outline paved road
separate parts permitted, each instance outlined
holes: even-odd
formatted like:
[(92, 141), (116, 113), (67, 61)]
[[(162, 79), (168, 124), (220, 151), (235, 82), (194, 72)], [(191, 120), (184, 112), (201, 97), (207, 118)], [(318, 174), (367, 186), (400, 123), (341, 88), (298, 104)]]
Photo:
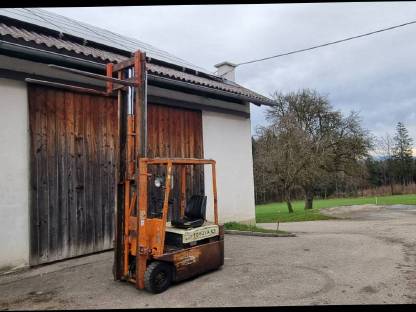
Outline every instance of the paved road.
[[(327, 214), (336, 214), (340, 217), (351, 217), (351, 220), (330, 220), (280, 224), (280, 229), (296, 232), (297, 237), (257, 237), (226, 235), (226, 262), (222, 269), (173, 286), (167, 291), (159, 295), (154, 295), (138, 290), (126, 283), (112, 281), (112, 252), (108, 252), (40, 267), (20, 273), (0, 277), (0, 309), (54, 309), (107, 308), (255, 306), (276, 305), (357, 304), (416, 303), (416, 207), (403, 207), (383, 208), (368, 206), (344, 208), (338, 211), (328, 210)], [(265, 227), (274, 227), (274, 224), (264, 224)]]

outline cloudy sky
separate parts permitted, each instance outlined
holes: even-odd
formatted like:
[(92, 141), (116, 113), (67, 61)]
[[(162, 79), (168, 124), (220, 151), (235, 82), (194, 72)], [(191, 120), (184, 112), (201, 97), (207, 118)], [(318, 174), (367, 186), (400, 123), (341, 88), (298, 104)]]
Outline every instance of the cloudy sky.
[[(416, 2), (381, 2), (375, 3), (272, 4), (252, 5), (209, 5), (187, 6), (65, 8), (54, 8), (48, 10), (146, 42), (213, 72), (213, 65), (225, 60), (237, 63), (303, 48), (344, 38), (411, 21), (416, 20)], [(311, 51), (238, 67), (236, 71), (236, 82), (265, 95), (269, 95), (276, 90), (284, 92), (294, 91), (303, 88), (313, 88), (322, 94), (327, 95), (332, 105), (343, 112), (358, 111), (365, 127), (378, 137), (393, 132), (398, 121), (403, 121), (416, 141), (416, 23), (405, 27)], [(252, 129), (264, 122), (264, 108), (252, 107)]]

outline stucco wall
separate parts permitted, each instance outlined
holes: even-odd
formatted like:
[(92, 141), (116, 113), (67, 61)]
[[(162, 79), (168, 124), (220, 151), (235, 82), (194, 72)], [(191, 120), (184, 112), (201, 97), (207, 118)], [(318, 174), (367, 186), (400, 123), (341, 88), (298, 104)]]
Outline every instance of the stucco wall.
[(29, 210), (28, 205), (29, 195), (29, 160), (28, 156), (29, 146), (28, 121), (28, 105), (26, 83), (17, 81), (4, 79), (0, 79), (0, 227), (1, 231), (0, 244), (0, 270), (22, 265), (27, 265), (29, 260), (29, 233), (28, 216)]
[[(218, 197), (219, 219), (221, 223), (231, 221), (250, 222), (254, 222), (255, 218), (254, 187), (251, 142), (251, 130), (250, 119), (233, 115), (214, 112), (203, 111), (202, 117), (203, 125), (204, 157), (216, 160), (217, 164), (217, 181)], [(205, 170), (205, 192), (208, 197), (207, 212), (207, 220), (213, 220), (211, 171), (208, 165)]]

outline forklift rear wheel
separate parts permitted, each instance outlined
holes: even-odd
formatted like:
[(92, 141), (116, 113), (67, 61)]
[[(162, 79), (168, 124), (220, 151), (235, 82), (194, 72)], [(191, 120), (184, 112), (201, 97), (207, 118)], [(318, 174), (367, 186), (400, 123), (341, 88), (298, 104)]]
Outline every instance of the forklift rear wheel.
[(168, 289), (171, 284), (172, 280), (172, 270), (171, 265), (163, 262), (157, 261), (153, 261), (147, 268), (145, 272), (144, 280), (145, 288), (149, 291), (153, 293), (160, 293)]

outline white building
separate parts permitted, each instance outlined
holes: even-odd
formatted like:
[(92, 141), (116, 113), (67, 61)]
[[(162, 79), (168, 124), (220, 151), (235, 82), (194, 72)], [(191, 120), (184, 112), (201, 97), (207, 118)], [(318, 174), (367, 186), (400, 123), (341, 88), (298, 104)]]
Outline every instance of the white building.
[[(117, 99), (70, 90), (62, 86), (52, 87), (36, 82), (27, 83), (26, 78), (55, 82), (104, 91), (105, 83), (49, 68), (49, 63), (105, 75), (105, 63), (116, 63), (131, 57), (131, 53), (139, 49), (146, 52), (148, 69), (148, 156), (212, 158), (217, 161), (218, 204), (220, 221), (255, 222), (255, 216), (249, 104), (270, 105), (271, 100), (241, 86), (234, 82), (234, 66), (228, 63), (217, 64), (218, 72), (228, 79), (212, 75), (197, 67), (167, 53), (137, 40), (125, 37), (39, 9), (0, 9), (0, 235), (0, 271), (16, 267), (48, 262), (112, 248), (114, 217), (115, 174), (117, 142)], [(210, 186), (210, 175), (200, 171), (193, 187), (195, 192), (202, 192)]]

